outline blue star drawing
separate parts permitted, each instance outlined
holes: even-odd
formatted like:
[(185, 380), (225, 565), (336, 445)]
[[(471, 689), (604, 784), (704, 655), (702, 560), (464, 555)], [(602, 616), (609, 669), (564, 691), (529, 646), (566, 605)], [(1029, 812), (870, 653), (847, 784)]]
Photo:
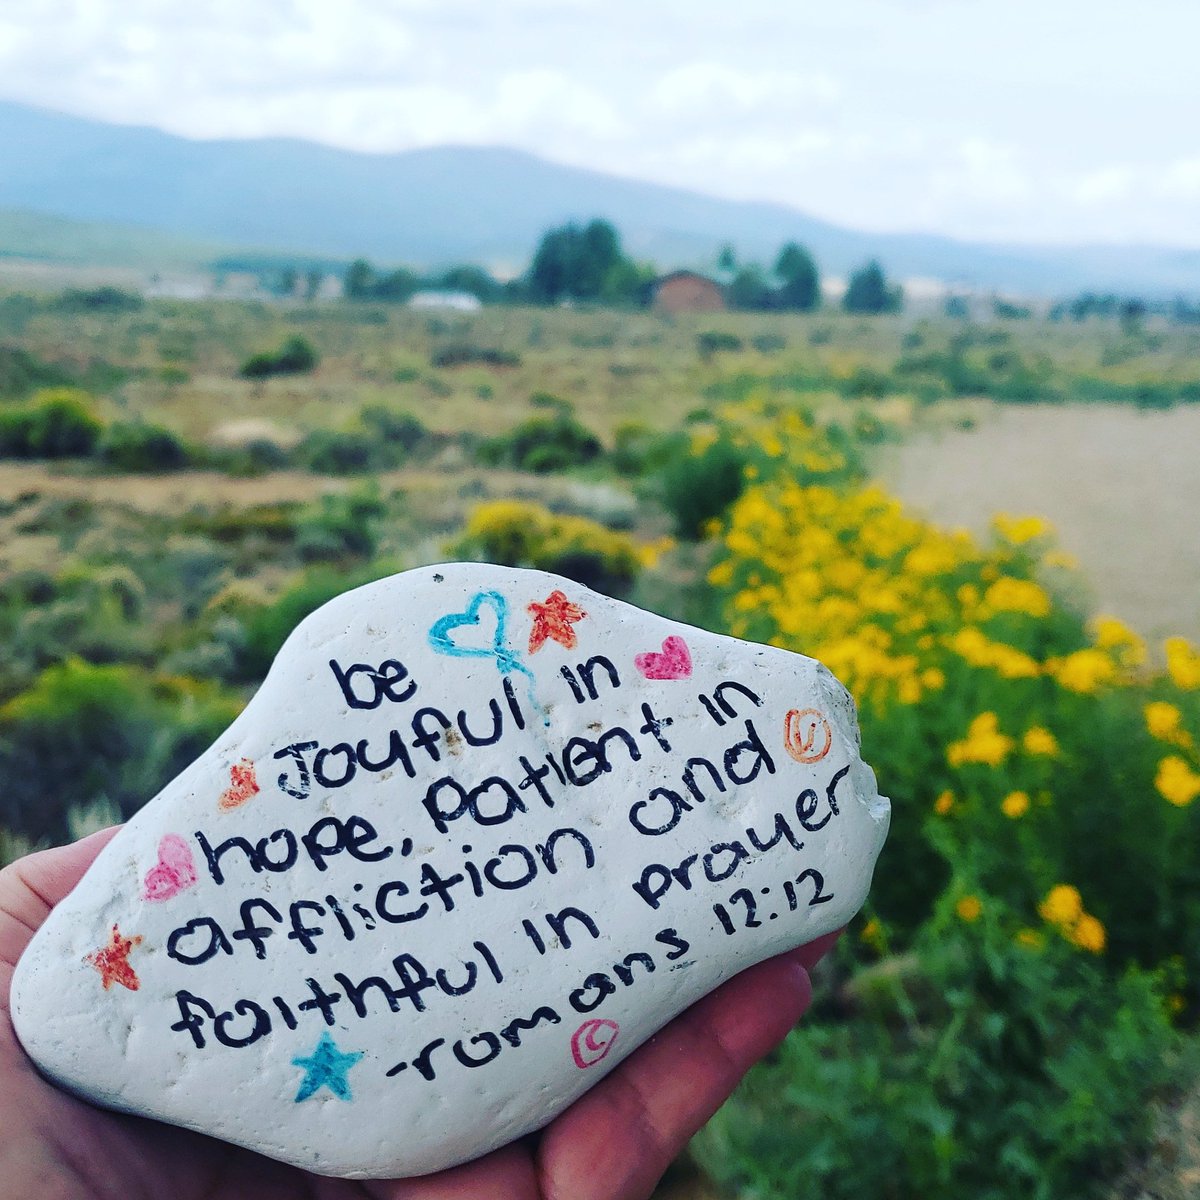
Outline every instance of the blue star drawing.
[(295, 1099), (297, 1103), (307, 1099), (322, 1087), (326, 1087), (340, 1099), (346, 1101), (352, 1100), (350, 1085), (346, 1077), (349, 1070), (364, 1056), (364, 1052), (341, 1053), (328, 1031), (323, 1031), (320, 1039), (311, 1056), (292, 1058), (292, 1064), (305, 1068), (305, 1075)]

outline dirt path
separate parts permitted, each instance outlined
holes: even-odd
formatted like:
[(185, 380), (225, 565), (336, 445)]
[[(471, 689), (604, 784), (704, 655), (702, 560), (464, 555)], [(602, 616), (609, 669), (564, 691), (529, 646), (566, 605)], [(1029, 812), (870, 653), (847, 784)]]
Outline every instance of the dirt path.
[(877, 475), (886, 487), (939, 523), (986, 534), (993, 512), (1038, 513), (1055, 524), (1061, 547), (1080, 561), (1094, 611), (1115, 614), (1154, 642), (1176, 633), (1200, 640), (1200, 406), (1148, 413), (1117, 405), (1076, 405), (1059, 407), (979, 406), (976, 429), (919, 433), (880, 454)]

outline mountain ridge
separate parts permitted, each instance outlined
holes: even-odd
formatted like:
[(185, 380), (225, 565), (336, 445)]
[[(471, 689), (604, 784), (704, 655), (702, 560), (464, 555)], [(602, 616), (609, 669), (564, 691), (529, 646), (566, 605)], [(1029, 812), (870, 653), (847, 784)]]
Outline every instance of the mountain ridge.
[(1158, 246), (1042, 246), (975, 242), (925, 233), (869, 233), (848, 229), (775, 202), (726, 200), (699, 192), (551, 162), (527, 151), (495, 146), (436, 146), (388, 154), (367, 154), (294, 138), (194, 140), (142, 125), (116, 125), (0, 100), (0, 209), (23, 210), (78, 221), (142, 228), (200, 243), (427, 267), (468, 260), (522, 270), (547, 227), (602, 215), (619, 229), (628, 252), (667, 268), (711, 264), (721, 243), (732, 242), (741, 258), (770, 264), (783, 241), (796, 240), (809, 247), (824, 273), (843, 275), (873, 256), (894, 276), (929, 276), (956, 287), (1057, 295), (1086, 288), (1158, 295), (1200, 294), (1200, 251)]

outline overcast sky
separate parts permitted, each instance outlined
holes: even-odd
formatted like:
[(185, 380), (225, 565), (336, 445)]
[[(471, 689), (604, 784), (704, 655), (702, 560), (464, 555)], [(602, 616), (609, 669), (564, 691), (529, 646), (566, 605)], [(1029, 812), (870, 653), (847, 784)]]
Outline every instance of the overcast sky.
[(190, 137), (296, 136), (375, 153), (450, 142), (521, 147), (551, 159), (733, 197), (777, 200), (840, 224), (871, 230), (926, 230), (978, 240), (1150, 242), (1200, 247), (1200, 0), (775, 0), (87, 0), (10, 0), (0, 4), (0, 96), (113, 122), (147, 124)]

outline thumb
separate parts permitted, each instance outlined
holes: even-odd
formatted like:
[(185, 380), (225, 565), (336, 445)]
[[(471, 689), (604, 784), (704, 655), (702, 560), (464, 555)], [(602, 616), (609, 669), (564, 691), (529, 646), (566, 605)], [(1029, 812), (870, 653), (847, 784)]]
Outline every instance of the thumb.
[(70, 845), (37, 852), (17, 860), (0, 872), (0, 961), (13, 967), (26, 946), (53, 908), (74, 888), (100, 852), (116, 833), (119, 826), (100, 831)]

